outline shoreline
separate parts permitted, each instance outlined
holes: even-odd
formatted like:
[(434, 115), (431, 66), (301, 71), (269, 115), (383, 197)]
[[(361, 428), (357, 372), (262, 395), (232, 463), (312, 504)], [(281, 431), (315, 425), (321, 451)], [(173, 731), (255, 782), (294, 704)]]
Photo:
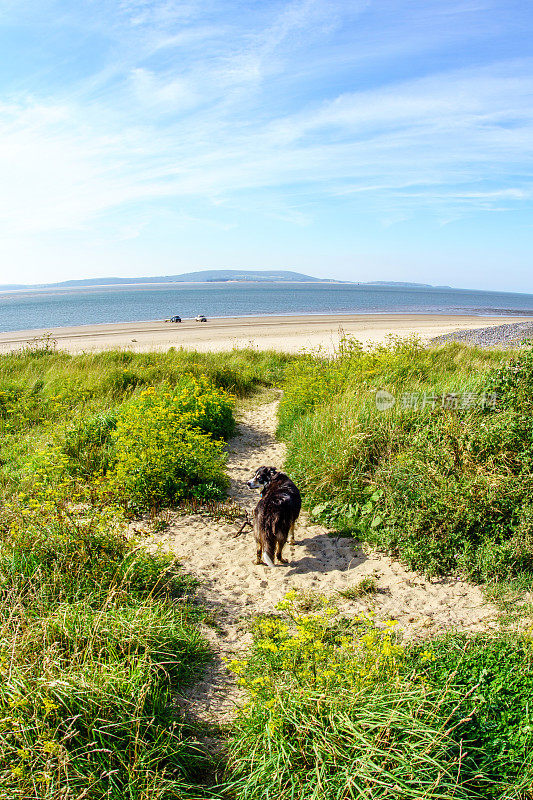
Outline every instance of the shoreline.
[(127, 349), (135, 352), (162, 351), (171, 347), (214, 352), (236, 348), (251, 347), (289, 352), (320, 349), (327, 353), (333, 352), (343, 334), (357, 339), (364, 344), (386, 342), (389, 336), (405, 337), (415, 334), (426, 340), (454, 332), (533, 321), (533, 316), (515, 315), (499, 315), (399, 313), (373, 314), (303, 314), (295, 315), (226, 317), (210, 318), (205, 324), (186, 319), (183, 323), (171, 323), (158, 320), (138, 322), (112, 323), (0, 332), (0, 354), (19, 350), (32, 341), (49, 334), (57, 343), (57, 348), (70, 353), (95, 352), (112, 349)]

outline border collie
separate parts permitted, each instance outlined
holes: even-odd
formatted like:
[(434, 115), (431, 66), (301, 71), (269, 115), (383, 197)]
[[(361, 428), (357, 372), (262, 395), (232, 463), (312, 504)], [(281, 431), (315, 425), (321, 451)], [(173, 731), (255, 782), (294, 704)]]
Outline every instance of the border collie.
[(263, 466), (258, 469), (253, 477), (247, 484), (252, 489), (261, 488), (261, 497), (254, 511), (254, 534), (257, 545), (257, 564), (265, 563), (271, 567), (275, 567), (275, 559), (284, 564), (288, 563), (282, 556), (282, 550), (290, 534), (292, 545), (294, 541), (294, 527), (301, 509), (301, 498), (299, 490), (289, 477), (275, 468)]

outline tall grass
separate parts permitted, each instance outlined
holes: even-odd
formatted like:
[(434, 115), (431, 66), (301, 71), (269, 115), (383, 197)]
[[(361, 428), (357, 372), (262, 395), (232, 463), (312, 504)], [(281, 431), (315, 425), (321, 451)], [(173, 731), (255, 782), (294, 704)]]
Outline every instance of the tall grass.
[(346, 619), (326, 600), (312, 614), (299, 611), (305, 599), (293, 591), (278, 607), (281, 615), (257, 620), (250, 654), (230, 664), (249, 696), (237, 719), (229, 743), (229, 784), (234, 800), (257, 800), (264, 798), (287, 800), (374, 800), (389, 798), (420, 800), (528, 800), (533, 784), (532, 732), (530, 703), (533, 680), (533, 647), (529, 633), (448, 634), (422, 643), (403, 643), (395, 634), (394, 621), (363, 618)]
[[(43, 410), (48, 411), (61, 405), (57, 402), (62, 399), (72, 404), (76, 402), (84, 403), (101, 400), (107, 403), (130, 393), (137, 387), (177, 383), (185, 373), (196, 377), (205, 376), (215, 385), (238, 396), (246, 396), (259, 386), (281, 383), (285, 366), (297, 357), (276, 352), (246, 349), (215, 353), (203, 353), (171, 348), (164, 353), (138, 353), (116, 350), (93, 354), (72, 355), (51, 349), (40, 351), (25, 350), (0, 356), (0, 387), (2, 391), (1, 410), (11, 398), (26, 398), (29, 407), (33, 398), (50, 405)], [(49, 414), (41, 414), (40, 419), (49, 418)], [(34, 414), (39, 418), (37, 407)]]
[[(303, 488), (307, 505), (317, 516), (352, 529), (355, 534), (402, 557), (412, 567), (436, 574), (459, 569), (476, 579), (493, 580), (533, 568), (532, 524), (533, 518), (531, 469), (533, 446), (527, 397), (533, 384), (530, 355), (520, 354), (509, 368), (504, 366), (510, 355), (453, 344), (431, 350), (413, 339), (365, 350), (348, 342), (331, 362), (310, 358), (289, 367), (279, 417), (279, 431), (288, 443), (287, 468)], [(387, 390), (396, 403), (382, 410), (376, 402), (376, 390)], [(493, 396), (499, 395), (498, 406), (492, 407)]]
[(208, 654), (198, 631), (198, 615), (188, 598), (194, 586), (170, 557), (151, 555), (124, 536), (106, 515), (83, 521), (67, 519), (60, 509), (33, 511), (12, 505), (3, 520), (0, 556), (0, 796), (14, 798), (95, 798), (132, 799), (198, 797), (210, 762), (190, 727), (172, 708), (172, 695), (193, 678)]

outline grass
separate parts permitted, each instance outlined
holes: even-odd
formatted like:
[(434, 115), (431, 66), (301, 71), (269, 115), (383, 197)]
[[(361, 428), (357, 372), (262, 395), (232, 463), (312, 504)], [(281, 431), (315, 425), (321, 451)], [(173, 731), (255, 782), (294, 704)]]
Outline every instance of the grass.
[(349, 600), (354, 600), (376, 593), (378, 588), (377, 585), (377, 579), (372, 576), (365, 576), (358, 581), (358, 583), (339, 592), (341, 596)]
[[(236, 800), (258, 800), (263, 797), (284, 800), (375, 800), (382, 798), (404, 798), (441, 800), (487, 798), (502, 781), (485, 767), (483, 746), (473, 740), (463, 747), (463, 722), (456, 721), (472, 693), (461, 686), (431, 685), (421, 679), (435, 655), (420, 648), (414, 656), (396, 640), (392, 621), (382, 631), (367, 619), (345, 620), (332, 608), (316, 613), (300, 613), (297, 598), (294, 593), (281, 605), (282, 617), (261, 620), (256, 624), (253, 647), (248, 657), (231, 664), (250, 697), (240, 714), (230, 739), (229, 762), (230, 786)], [(418, 658), (419, 669), (413, 669)]]
[(12, 510), (9, 522), (4, 517), (0, 553), (0, 797), (19, 798), (142, 798), (197, 797), (210, 763), (191, 726), (173, 711), (172, 695), (192, 680), (208, 655), (198, 629), (199, 613), (190, 603), (194, 585), (170, 557), (149, 554), (127, 538), (103, 516), (82, 524), (66, 520), (59, 510), (32, 513), (27, 509)]
[(286, 365), (298, 357), (273, 352), (244, 349), (218, 353), (203, 353), (171, 348), (165, 353), (136, 353), (126, 350), (113, 350), (92, 354), (73, 355), (51, 348), (14, 352), (0, 356), (0, 382), (3, 392), (3, 405), (12, 396), (26, 399), (30, 408), (32, 398), (51, 410), (50, 406), (57, 408), (59, 399), (63, 398), (70, 404), (97, 404), (100, 399), (108, 405), (110, 400), (123, 398), (138, 387), (176, 384), (183, 375), (206, 376), (212, 384), (240, 397), (246, 397), (256, 389), (280, 384)]
[[(533, 382), (533, 358), (529, 350), (514, 356), (509, 367), (510, 355), (454, 344), (428, 349), (412, 338), (365, 350), (346, 341), (334, 360), (309, 357), (288, 367), (279, 415), (279, 434), (288, 442), (287, 469), (304, 490), (306, 504), (316, 518), (345, 529), (403, 559), (410, 567), (434, 575), (460, 571), (475, 580), (495, 581), (529, 573), (533, 565), (532, 455), (533, 441), (529, 420)], [(376, 391), (385, 389), (396, 402), (384, 411), (376, 402)]]
[[(517, 634), (531, 608), (521, 603), (531, 584), (531, 433), (533, 356), (488, 352), (455, 344), (428, 350), (412, 339), (365, 351), (345, 340), (335, 358), (240, 351), (223, 354), (133, 354), (126, 351), (74, 357), (56, 351), (52, 342), (37, 342), (21, 353), (0, 357), (1, 492), (0, 547), (0, 800), (181, 800), (353, 800), (528, 800), (533, 788), (531, 693), (533, 686), (533, 652), (529, 630)], [(141, 476), (142, 492), (154, 474), (142, 434), (153, 425), (170, 455), (154, 484), (172, 489), (147, 503), (155, 527), (169, 524), (165, 504), (177, 498), (182, 479), (171, 459), (179, 420), (216, 443), (232, 432), (231, 397), (248, 404), (255, 393), (271, 400), (283, 382), (279, 432), (288, 443), (288, 470), (304, 490), (304, 501), (314, 516), (399, 555), (409, 564), (430, 573), (457, 571), (489, 580), (491, 597), (509, 612), (501, 631), (493, 634), (452, 634), (419, 644), (402, 644), (393, 620), (343, 619), (332, 600), (316, 592), (289, 595), (274, 616), (255, 620), (250, 652), (230, 665), (249, 697), (228, 735), (225, 785), (214, 786), (214, 763), (202, 743), (206, 731), (177, 710), (174, 696), (196, 679), (209, 654), (200, 633), (200, 622), (213, 623), (194, 602), (195, 585), (171, 556), (149, 552), (123, 531), (136, 494), (129, 475)], [(243, 509), (196, 490), (207, 483), (195, 479), (180, 510), (236, 520)], [(449, 403), (453, 395), (475, 396), (497, 390), (499, 407), (458, 409)], [(363, 599), (376, 591), (376, 579), (369, 575), (340, 594), (347, 599)], [(402, 399), (416, 395), (448, 397), (447, 404), (412, 409)], [(119, 451), (124, 461), (121, 503), (111, 485)], [(397, 398), (393, 408), (377, 410), (375, 392), (384, 388)], [(179, 410), (173, 392), (188, 386)]]
[(231, 797), (240, 800), (271, 798), (290, 800), (376, 800), (380, 798), (411, 798), (415, 800), (528, 800), (533, 786), (533, 728), (530, 702), (533, 683), (533, 645), (530, 633), (447, 634), (423, 643), (403, 644), (395, 633), (395, 622), (386, 620), (377, 627), (370, 617), (343, 618), (330, 602), (308, 611), (299, 594), (292, 592), (279, 606), (279, 616), (259, 619), (255, 624), (253, 644), (247, 656), (230, 664), (249, 695), (230, 736), (228, 774)]
[[(163, 800), (221, 796), (212, 787), (213, 762), (201, 742), (204, 732), (178, 711), (173, 700), (198, 674), (209, 655), (198, 626), (203, 614), (193, 601), (195, 584), (169, 555), (151, 554), (125, 534), (125, 515), (145, 506), (160, 525), (165, 523), (164, 505), (184, 497), (198, 509), (218, 508), (220, 515), (236, 515), (233, 506), (215, 500), (212, 487), (224, 486), (221, 440), (233, 432), (233, 397), (243, 397), (277, 383), (290, 357), (252, 351), (202, 355), (183, 351), (136, 355), (125, 350), (73, 357), (55, 350), (53, 341), (39, 341), (20, 352), (0, 357), (1, 501), (0, 554), (0, 798), (33, 798), (40, 800)], [(158, 454), (150, 455), (156, 441)]]

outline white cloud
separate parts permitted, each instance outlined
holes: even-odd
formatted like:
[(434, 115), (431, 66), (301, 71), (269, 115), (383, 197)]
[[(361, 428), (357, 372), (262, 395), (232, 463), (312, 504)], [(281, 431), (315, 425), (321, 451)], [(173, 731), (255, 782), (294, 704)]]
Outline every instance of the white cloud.
[[(127, 219), (133, 206), (171, 202), (187, 203), (189, 198), (232, 201), (245, 207), (251, 202), (271, 216), (274, 202), (261, 203), (261, 189), (283, 195), (290, 189), (292, 200), (279, 202), (281, 218), (307, 226), (313, 210), (298, 207), (302, 197), (317, 202), (333, 196), (351, 201), (364, 193), (382, 209), (386, 220), (403, 219), (406, 206), (436, 206), (439, 214), (456, 209), (504, 207), (529, 200), (533, 134), (533, 64), (527, 59), (474, 68), (450, 69), (373, 88), (338, 92), (334, 79), (336, 49), (329, 50), (322, 100), (317, 100), (312, 86), (298, 84), (299, 54), (311, 42), (329, 37), (341, 17), (343, 5), (315, 0), (301, 0), (282, 6), (276, 17), (264, 11), (261, 24), (250, 30), (237, 19), (207, 19), (203, 5), (130, 1), (119, 4), (112, 35), (124, 41), (119, 58), (82, 79), (75, 88), (52, 95), (13, 93), (0, 106), (0, 234), (5, 235), (84, 229), (111, 212), (125, 216), (116, 226), (130, 236), (144, 228)], [(294, 103), (276, 97), (277, 84), (293, 90)], [(362, 14), (369, 3), (354, 3), (349, 12)], [(448, 7), (448, 11), (460, 15), (462, 6)], [(479, 186), (490, 180), (498, 186)], [(108, 10), (117, 4), (100, 3)]]
[[(0, 196), (0, 224), (5, 231), (32, 232), (82, 227), (109, 209), (133, 203), (191, 196), (226, 196), (267, 187), (280, 189), (293, 184), (306, 187), (307, 192), (347, 194), (361, 191), (395, 195), (398, 186), (419, 186), (418, 196), (433, 200), (487, 205), (491, 200), (515, 202), (529, 196), (525, 184), (481, 192), (463, 187), (491, 178), (505, 179), (505, 171), (531, 163), (533, 135), (533, 79), (501, 75), (502, 70), (437, 76), (375, 91), (345, 94), (308, 112), (268, 121), (241, 120), (244, 109), (226, 109), (223, 98), (215, 98), (209, 108), (194, 109), (201, 99), (190, 82), (177, 78), (169, 82), (140, 67), (132, 74), (133, 92), (145, 113), (158, 106), (185, 119), (175, 119), (160, 129), (150, 119), (139, 125), (139, 108), (128, 118), (116, 119), (108, 106), (55, 103), (26, 99), (0, 106), (0, 169), (3, 191)], [(443, 196), (437, 187), (460, 185)], [(516, 64), (524, 73), (530, 64)]]
[(139, 67), (132, 70), (131, 77), (133, 91), (145, 112), (146, 108), (159, 106), (162, 112), (175, 114), (187, 110), (202, 102), (202, 98), (188, 80), (180, 77), (168, 79), (157, 75), (152, 71)]

